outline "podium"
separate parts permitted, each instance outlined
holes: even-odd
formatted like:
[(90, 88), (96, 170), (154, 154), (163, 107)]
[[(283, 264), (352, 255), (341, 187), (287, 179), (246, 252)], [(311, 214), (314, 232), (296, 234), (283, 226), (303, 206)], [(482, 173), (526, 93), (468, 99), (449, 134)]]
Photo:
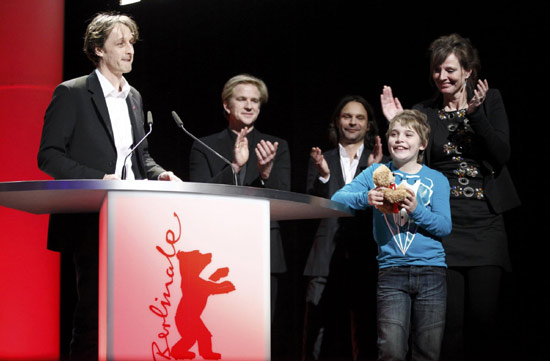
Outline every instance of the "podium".
[(0, 183), (0, 205), (35, 214), (70, 213), (99, 213), (99, 360), (160, 360), (181, 359), (270, 360), (270, 236), (270, 221), (352, 216), (352, 211), (343, 205), (326, 199), (297, 193), (251, 187), (185, 182), (75, 180)]

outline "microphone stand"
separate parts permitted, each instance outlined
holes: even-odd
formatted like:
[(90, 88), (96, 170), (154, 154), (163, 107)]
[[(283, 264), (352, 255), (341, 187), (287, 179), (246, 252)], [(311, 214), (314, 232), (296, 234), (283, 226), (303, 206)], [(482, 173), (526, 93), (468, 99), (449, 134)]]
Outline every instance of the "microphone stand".
[(187, 134), (192, 138), (198, 142), (214, 154), (216, 155), (226, 163), (227, 163), (232, 171), (234, 179), (235, 185), (239, 186), (238, 182), (238, 178), (236, 173), (233, 167), (231, 162), (213, 149), (202, 141), (196, 137), (185, 128), (182, 121), (175, 111), (172, 111), (172, 116), (178, 126), (179, 127)]
[(122, 169), (121, 179), (124, 180), (126, 179), (126, 172), (127, 174), (126, 167), (126, 162), (129, 156), (131, 156), (135, 149), (151, 134), (152, 130), (153, 121), (152, 118), (152, 113), (148, 110), (147, 117), (147, 123), (149, 126), (149, 130), (147, 134), (135, 145), (130, 149), (129, 153), (125, 157)]

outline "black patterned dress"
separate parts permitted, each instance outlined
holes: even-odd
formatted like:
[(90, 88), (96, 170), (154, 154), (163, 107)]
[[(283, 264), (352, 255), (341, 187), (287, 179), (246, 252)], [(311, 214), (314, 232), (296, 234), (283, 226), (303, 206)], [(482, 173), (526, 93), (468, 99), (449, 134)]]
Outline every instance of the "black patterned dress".
[(485, 197), (484, 182), (484, 177), (488, 171), (482, 165), (481, 157), (484, 151), (483, 141), (477, 136), (471, 125), (465, 110), (447, 112), (442, 110), (437, 112), (438, 119), (431, 119), (432, 143), (430, 150), (430, 166), (440, 171), (448, 178), (451, 188), (451, 212), (453, 223), (453, 232), (443, 240), (447, 264), (451, 267), (468, 267), (473, 266), (496, 265), (508, 270), (510, 266), (505, 228), (502, 216), (496, 214), (491, 210)]

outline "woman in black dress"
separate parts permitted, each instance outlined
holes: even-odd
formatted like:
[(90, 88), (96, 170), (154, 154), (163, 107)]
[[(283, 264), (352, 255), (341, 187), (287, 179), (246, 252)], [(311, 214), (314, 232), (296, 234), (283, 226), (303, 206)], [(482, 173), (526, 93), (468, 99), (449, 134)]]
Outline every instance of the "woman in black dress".
[[(451, 209), (453, 224), (452, 234), (443, 240), (448, 268), (448, 294), (446, 328), (441, 357), (447, 360), (488, 360), (494, 355), (496, 319), (501, 278), (504, 272), (510, 269), (507, 240), (502, 213), (519, 205), (519, 200), (506, 166), (511, 154), (508, 121), (500, 91), (489, 88), (487, 80), (479, 80), (480, 61), (476, 50), (468, 40), (457, 34), (437, 38), (429, 47), (431, 80), (438, 91), (434, 98), (422, 102), (412, 107), (426, 113), (431, 127), (431, 138), (424, 159), (428, 166), (441, 172), (448, 177), (451, 187)], [(381, 96), (381, 103), (384, 114), (389, 120), (402, 109), (399, 99), (393, 97), (391, 88), (385, 86)]]

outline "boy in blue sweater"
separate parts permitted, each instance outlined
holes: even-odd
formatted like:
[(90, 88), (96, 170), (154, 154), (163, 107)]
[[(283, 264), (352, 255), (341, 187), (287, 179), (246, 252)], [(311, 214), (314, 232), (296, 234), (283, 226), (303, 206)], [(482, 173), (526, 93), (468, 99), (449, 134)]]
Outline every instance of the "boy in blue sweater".
[(364, 209), (371, 206), (376, 208), (373, 216), (374, 236), (379, 248), (377, 259), (379, 264), (377, 294), (377, 316), (379, 360), (405, 360), (408, 350), (409, 334), (411, 330), (411, 360), (438, 360), (445, 321), (446, 291), (446, 272), (445, 253), (440, 239), (450, 234), (452, 227), (449, 202), (450, 188), (446, 176), (421, 164), (421, 153), (427, 146), (430, 130), (425, 114), (415, 110), (404, 110), (390, 121), (387, 136), (389, 152), (393, 160), (386, 165), (394, 173), (396, 185), (406, 185), (409, 195), (399, 205), (397, 213), (382, 214), (384, 197), (382, 189), (376, 187), (373, 181), (373, 173), (381, 164), (374, 164), (366, 169), (351, 182), (333, 195), (332, 200), (343, 203), (354, 209)]

